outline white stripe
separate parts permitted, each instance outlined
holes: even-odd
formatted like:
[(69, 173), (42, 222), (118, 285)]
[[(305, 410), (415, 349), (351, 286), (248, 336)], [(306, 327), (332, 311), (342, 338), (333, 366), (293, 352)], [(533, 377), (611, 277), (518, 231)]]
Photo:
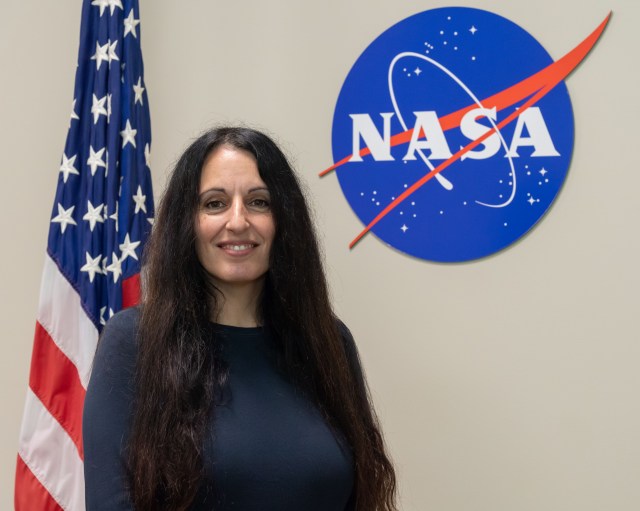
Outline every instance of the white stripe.
[(55, 262), (46, 254), (42, 278), (38, 316), (38, 320), (49, 334), (60, 349), (77, 367), (81, 382), (86, 390), (88, 384), (98, 339), (98, 330), (82, 308), (79, 295), (59, 270)]
[(77, 448), (62, 426), (51, 416), (46, 408), (29, 387), (27, 394), (19, 441), (19, 455), (39, 481), (64, 510), (75, 511), (83, 511), (85, 507), (84, 478), (83, 463), (78, 454)]

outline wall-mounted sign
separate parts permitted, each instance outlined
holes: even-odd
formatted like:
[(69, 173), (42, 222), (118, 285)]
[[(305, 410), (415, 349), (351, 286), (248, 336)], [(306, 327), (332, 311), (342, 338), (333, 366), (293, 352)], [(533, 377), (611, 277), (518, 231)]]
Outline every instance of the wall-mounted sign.
[(418, 258), (444, 262), (458, 262), (484, 257), (509, 246), (533, 227), (553, 203), (565, 179), (571, 159), (574, 135), (572, 106), (564, 80), (593, 46), (605, 27), (608, 17), (590, 36), (557, 62), (532, 35), (510, 20), (487, 11), (452, 6), (418, 13), (392, 26), (371, 43), (354, 64), (343, 85), (335, 109), (332, 131), (333, 166), (320, 175), (335, 171), (346, 200), (366, 228), (351, 242), (352, 247), (369, 231), (394, 248)]

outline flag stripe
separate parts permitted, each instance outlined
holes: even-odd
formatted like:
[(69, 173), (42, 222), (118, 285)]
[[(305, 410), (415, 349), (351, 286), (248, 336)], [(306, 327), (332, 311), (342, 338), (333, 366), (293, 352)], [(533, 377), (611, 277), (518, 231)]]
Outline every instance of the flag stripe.
[(75, 444), (80, 458), (83, 458), (82, 437), (82, 412), (84, 399), (86, 392), (80, 381), (76, 367), (62, 352), (44, 328), (37, 322), (35, 335), (29, 384), (32, 390), (51, 414), (61, 425)]
[[(79, 510), (84, 509), (84, 483), (83, 464), (78, 454), (76, 446), (63, 428), (50, 414), (34, 393), (28, 388), (26, 399), (18, 452), (23, 461), (34, 475), (64, 510)], [(33, 506), (29, 505), (19, 509), (37, 509)]]
[(131, 307), (138, 304), (140, 296), (140, 274), (138, 273), (127, 279), (123, 280), (122, 287), (122, 300), (123, 308)]
[(18, 454), (17, 458), (16, 479), (15, 500), (14, 504), (16, 509), (36, 509), (39, 511), (63, 511), (63, 509), (42, 485)]
[(76, 366), (82, 385), (86, 390), (90, 376), (93, 357), (97, 347), (98, 331), (83, 309), (78, 293), (61, 273), (53, 259), (48, 254), (45, 259), (41, 286), (39, 310), (37, 319), (55, 342), (62, 353)]

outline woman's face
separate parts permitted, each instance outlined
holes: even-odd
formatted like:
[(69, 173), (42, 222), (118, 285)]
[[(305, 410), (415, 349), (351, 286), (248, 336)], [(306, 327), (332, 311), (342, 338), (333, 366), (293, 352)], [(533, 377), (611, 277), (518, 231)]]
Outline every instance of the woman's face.
[(225, 145), (215, 149), (206, 159), (200, 179), (199, 204), (195, 227), (196, 237), (196, 252), (199, 260), (212, 278), (214, 284), (222, 291), (230, 286), (255, 285), (257, 292), (262, 284), (263, 278), (269, 267), (269, 257), (275, 233), (275, 225), (270, 206), (270, 195), (267, 187), (260, 177), (255, 159), (249, 152)]

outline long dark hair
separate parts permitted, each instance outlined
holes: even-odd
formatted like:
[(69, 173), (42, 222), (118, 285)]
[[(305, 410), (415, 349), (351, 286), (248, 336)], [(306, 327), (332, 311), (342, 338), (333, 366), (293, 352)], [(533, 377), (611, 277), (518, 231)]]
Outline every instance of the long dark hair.
[(255, 130), (244, 128), (218, 128), (204, 133), (189, 146), (176, 164), (161, 202), (145, 255), (144, 289), (138, 336), (139, 349), (136, 364), (136, 399), (131, 433), (127, 448), (131, 498), (136, 510), (186, 509), (192, 502), (202, 481), (203, 471), (202, 448), (204, 436), (213, 411), (214, 398), (225, 383), (227, 370), (207, 327), (212, 310), (217, 311), (216, 293), (210, 287), (206, 272), (197, 259), (195, 248), (195, 228), (201, 172), (206, 158), (216, 147), (227, 145), (247, 151), (255, 157), (260, 176), (269, 189), (276, 230), (258, 316), (277, 340), (281, 364), (295, 383), (302, 388), (325, 416), (330, 425), (343, 435), (354, 455), (356, 511), (395, 510), (395, 474), (384, 448), (383, 440), (354, 348), (347, 342), (331, 308), (322, 260), (309, 210), (297, 179), (285, 156), (270, 138)]

